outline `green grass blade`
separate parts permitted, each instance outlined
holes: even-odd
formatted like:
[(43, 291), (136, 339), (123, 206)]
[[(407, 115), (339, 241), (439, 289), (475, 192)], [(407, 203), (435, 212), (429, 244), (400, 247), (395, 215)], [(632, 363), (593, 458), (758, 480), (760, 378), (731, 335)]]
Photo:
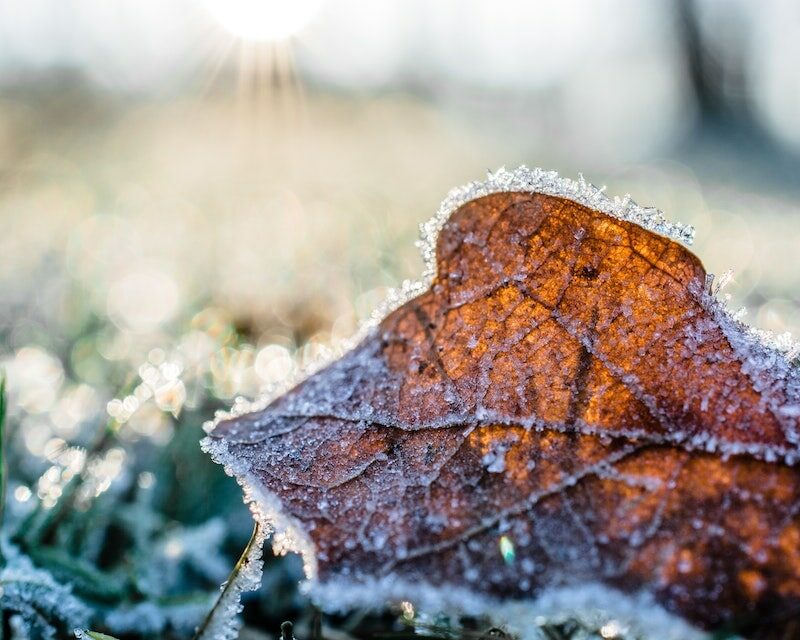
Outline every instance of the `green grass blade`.
[(4, 373), (0, 370), (0, 526), (2, 528), (6, 497), (7, 471), (7, 463), (5, 447), (5, 430), (6, 406), (6, 379)]

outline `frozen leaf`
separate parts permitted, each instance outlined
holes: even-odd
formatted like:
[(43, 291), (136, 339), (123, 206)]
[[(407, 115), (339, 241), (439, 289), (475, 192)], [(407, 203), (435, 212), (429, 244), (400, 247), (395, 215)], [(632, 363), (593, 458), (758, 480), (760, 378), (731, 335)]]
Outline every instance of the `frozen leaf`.
[[(494, 174), (485, 182), (454, 191), (425, 231), (430, 239), (428, 285), (411, 285), (389, 305), (390, 312), (348, 353), (265, 406), (223, 417), (214, 425), (204, 446), (241, 481), (258, 517), (276, 527), (283, 548), (303, 551), (316, 598), (331, 607), (393, 600), (487, 612), (521, 625), (515, 603), (535, 601), (541, 611), (558, 609), (554, 603), (619, 610), (623, 591), (640, 604), (653, 601), (704, 629), (754, 620), (780, 626), (800, 603), (800, 433), (800, 379), (790, 343), (778, 344), (738, 323), (714, 297), (702, 263), (684, 247), (654, 231), (690, 240), (691, 231), (627, 200), (611, 201), (585, 182), (572, 183), (547, 172), (522, 170)], [(690, 633), (671, 622), (662, 626), (678, 638)]]

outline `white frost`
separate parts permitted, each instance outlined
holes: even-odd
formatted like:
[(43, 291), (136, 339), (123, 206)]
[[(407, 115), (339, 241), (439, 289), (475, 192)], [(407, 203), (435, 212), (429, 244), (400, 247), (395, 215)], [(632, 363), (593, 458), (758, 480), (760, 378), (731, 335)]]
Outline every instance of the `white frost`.
[(342, 579), (311, 587), (311, 595), (325, 604), (328, 610), (342, 612), (367, 605), (379, 610), (386, 604), (407, 600), (409, 594), (415, 594), (412, 604), (416, 610), (453, 613), (468, 611), (471, 616), (485, 616), (502, 623), (504, 628), (522, 640), (541, 640), (542, 636), (537, 629), (544, 624), (556, 624), (570, 620), (578, 621), (588, 627), (599, 628), (608, 623), (616, 623), (628, 629), (627, 637), (657, 638), (661, 640), (697, 640), (708, 638), (706, 634), (666, 611), (647, 594), (627, 595), (600, 583), (548, 589), (534, 601), (524, 600), (498, 601), (463, 587), (451, 585), (444, 588), (415, 581), (411, 583), (390, 576), (366, 582), (352, 583)]
[[(502, 623), (507, 630), (522, 640), (540, 640), (538, 629), (543, 623), (554, 624), (568, 620), (575, 620), (598, 629), (606, 623), (620, 624), (629, 630), (631, 637), (650, 637), (662, 640), (700, 640), (708, 636), (667, 611), (645, 593), (629, 595), (599, 584), (554, 588), (544, 591), (535, 601), (519, 600), (502, 602), (464, 587), (449, 585), (445, 588), (419, 581), (410, 583), (393, 575), (366, 581), (350, 582), (341, 577), (321, 584), (317, 579), (315, 546), (298, 521), (284, 511), (276, 495), (262, 489), (241, 460), (230, 453), (224, 441), (205, 438), (202, 447), (235, 478), (244, 489), (245, 500), (265, 533), (272, 532), (276, 554), (294, 552), (302, 555), (306, 580), (303, 589), (329, 612), (345, 612), (355, 608), (381, 610), (388, 605), (408, 600), (410, 594), (414, 594), (413, 603), (417, 611), (458, 613), (467, 612), (473, 616), (485, 616)], [(257, 589), (260, 581), (262, 565), (259, 559), (244, 573), (240, 587), (232, 594), (215, 623), (202, 638), (206, 640), (233, 640), (238, 629), (235, 620), (241, 609), (239, 598), (243, 591)]]
[(267, 538), (272, 533), (273, 541), (273, 550), (276, 555), (284, 555), (290, 552), (298, 553), (303, 557), (305, 577), (312, 582), (316, 576), (316, 553), (313, 543), (296, 520), (284, 512), (277, 497), (261, 488), (259, 484), (251, 475), (246, 463), (230, 454), (225, 441), (204, 438), (201, 444), (203, 450), (211, 455), (212, 459), (223, 466), (227, 474), (234, 477), (243, 489), (245, 501), (259, 526), (256, 537), (234, 582), (226, 592), (224, 583), (222, 599), (209, 623), (198, 640), (235, 640), (238, 636), (239, 626), (238, 615), (242, 611), (241, 594), (247, 591), (254, 591), (259, 588), (263, 572), (262, 548)]

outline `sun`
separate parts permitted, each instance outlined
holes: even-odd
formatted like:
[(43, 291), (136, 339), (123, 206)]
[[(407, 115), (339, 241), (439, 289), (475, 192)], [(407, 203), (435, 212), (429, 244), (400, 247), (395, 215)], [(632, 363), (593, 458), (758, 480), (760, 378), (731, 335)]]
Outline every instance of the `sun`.
[(221, 26), (235, 36), (244, 40), (262, 42), (280, 42), (288, 39), (302, 30), (319, 12), (325, 0), (204, 0), (208, 10)]

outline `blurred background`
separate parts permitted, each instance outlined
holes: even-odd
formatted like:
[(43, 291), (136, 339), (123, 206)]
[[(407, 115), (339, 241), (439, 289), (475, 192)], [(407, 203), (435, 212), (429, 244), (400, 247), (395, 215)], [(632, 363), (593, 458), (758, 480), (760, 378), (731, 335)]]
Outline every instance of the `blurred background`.
[[(736, 272), (726, 290), (734, 307), (747, 306), (747, 321), (763, 330), (800, 333), (800, 4), (792, 0), (436, 0), (0, 0), (0, 361), (8, 376), (12, 460), (11, 514), (53, 510), (73, 476), (96, 480), (81, 506), (117, 485), (115, 500), (131, 501), (131, 492), (152, 491), (154, 508), (172, 526), (199, 526), (213, 517), (240, 519), (234, 541), (215, 531), (228, 556), (197, 585), (213, 586), (248, 530), (237, 489), (195, 451), (202, 422), (238, 395), (258, 396), (350, 335), (392, 287), (421, 273), (422, 263), (414, 244), (419, 228), (451, 187), (482, 177), (487, 169), (526, 163), (589, 180), (697, 227), (694, 250), (712, 273)], [(207, 491), (188, 495), (200, 467), (225, 497), (212, 502)], [(93, 451), (94, 433), (110, 419), (115, 441)], [(80, 552), (95, 565), (115, 566), (100, 550)], [(164, 552), (175, 561), (178, 546)]]

